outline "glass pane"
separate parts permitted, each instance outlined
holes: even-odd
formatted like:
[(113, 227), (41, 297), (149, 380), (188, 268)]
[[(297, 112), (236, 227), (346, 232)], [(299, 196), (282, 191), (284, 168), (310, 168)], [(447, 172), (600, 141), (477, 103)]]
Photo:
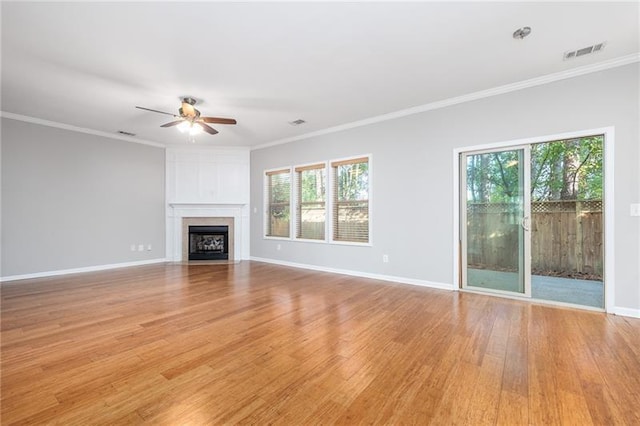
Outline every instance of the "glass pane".
[(326, 187), (326, 168), (318, 169), (304, 170), (298, 173), (298, 191), (299, 197), (297, 214), (298, 212), (297, 238), (325, 240), (325, 231), (326, 209), (325, 205)]
[(524, 154), (523, 149), (506, 151), (468, 155), (466, 167), (467, 180), (466, 197), (467, 221), (466, 225), (467, 251), (467, 286), (479, 287), (510, 292), (524, 293), (524, 231), (521, 225), (524, 211), (524, 179), (522, 166)]
[(337, 195), (338, 201), (345, 201), (368, 200), (368, 163), (365, 162), (341, 165), (337, 167), (337, 179), (338, 191)]
[(268, 230), (267, 235), (272, 236), (289, 237), (290, 222), (290, 172), (274, 174), (269, 176), (269, 213)]
[(274, 204), (270, 205), (269, 217), (270, 231), (268, 235), (270, 236), (289, 237), (289, 229), (290, 207), (288, 203), (286, 204)]
[(369, 242), (369, 166), (368, 162), (357, 162), (349, 164), (341, 164), (334, 168), (335, 172), (334, 221), (334, 241)]
[(604, 308), (603, 259), (603, 148), (604, 136), (598, 135), (587, 137), (536, 144), (531, 146), (532, 204), (531, 208), (532, 286), (532, 297), (542, 299)]
[(281, 174), (270, 175), (270, 203), (277, 203), (284, 202), (288, 203), (290, 198), (290, 173), (279, 173)]
[(364, 242), (368, 242), (368, 233), (369, 229), (368, 214), (368, 201), (344, 201), (342, 202), (337, 202), (335, 208), (337, 218), (334, 233), (334, 239), (341, 241)]
[(299, 212), (300, 221), (298, 233), (298, 238), (324, 240), (325, 238), (325, 203), (302, 203)]

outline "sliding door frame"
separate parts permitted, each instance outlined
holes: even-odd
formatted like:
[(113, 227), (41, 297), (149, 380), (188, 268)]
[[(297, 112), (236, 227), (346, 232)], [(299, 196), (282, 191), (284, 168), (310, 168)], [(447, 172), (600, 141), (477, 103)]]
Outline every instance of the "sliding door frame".
[[(461, 164), (461, 154), (482, 151), (505, 149), (533, 144), (598, 135), (604, 135), (603, 159), (604, 191), (604, 263), (603, 280), (605, 288), (605, 312), (613, 313), (615, 310), (614, 229), (614, 154), (615, 128), (611, 126), (601, 128), (589, 129), (563, 133), (546, 135), (514, 140), (455, 148), (453, 152), (453, 284), (454, 291), (467, 290), (462, 288), (462, 256), (461, 250), (462, 246), (461, 223), (461, 172), (466, 165)], [(591, 310), (602, 311), (602, 309), (585, 306), (536, 299), (536, 302), (554, 305), (568, 306)], [(527, 300), (529, 297), (512, 294), (504, 294), (494, 293), (498, 296)]]
[[(469, 286), (467, 274), (468, 265), (467, 250), (467, 226), (459, 226), (460, 236), (460, 254), (461, 274), (459, 287), (466, 290), (480, 291), (505, 295), (510, 295), (531, 298), (531, 230), (525, 226), (525, 220), (531, 223), (531, 211), (530, 188), (531, 184), (530, 165), (531, 160), (530, 149), (530, 144), (523, 145), (477, 150), (478, 149), (460, 152), (459, 171), (460, 185), (458, 194), (460, 206), (466, 206), (466, 196), (462, 189), (467, 190), (466, 173), (466, 160), (469, 155), (489, 154), (507, 151), (522, 151), (522, 160), (520, 164), (523, 188), (522, 211), (523, 217), (519, 219), (523, 240), (518, 242), (519, 260), (518, 274), (522, 280), (523, 292), (521, 293), (510, 291)], [(463, 208), (458, 212), (463, 224), (467, 223), (467, 208)]]

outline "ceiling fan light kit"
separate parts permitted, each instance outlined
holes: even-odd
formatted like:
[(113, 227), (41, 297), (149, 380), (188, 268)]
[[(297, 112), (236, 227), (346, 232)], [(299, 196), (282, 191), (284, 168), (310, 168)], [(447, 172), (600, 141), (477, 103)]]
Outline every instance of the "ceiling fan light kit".
[(234, 125), (238, 123), (235, 119), (218, 117), (201, 117), (200, 111), (195, 108), (196, 100), (189, 97), (182, 98), (182, 104), (178, 111), (179, 115), (144, 107), (136, 106), (136, 108), (148, 111), (172, 116), (178, 119), (178, 120), (163, 124), (159, 127), (171, 127), (175, 126), (182, 133), (187, 133), (191, 136), (196, 136), (204, 131), (214, 136), (218, 131), (205, 123), (229, 124)]
[(203, 128), (197, 123), (193, 123), (188, 121), (182, 121), (181, 123), (176, 126), (177, 130), (181, 132), (181, 133), (185, 133), (188, 132), (190, 136), (194, 136), (199, 134), (203, 132)]

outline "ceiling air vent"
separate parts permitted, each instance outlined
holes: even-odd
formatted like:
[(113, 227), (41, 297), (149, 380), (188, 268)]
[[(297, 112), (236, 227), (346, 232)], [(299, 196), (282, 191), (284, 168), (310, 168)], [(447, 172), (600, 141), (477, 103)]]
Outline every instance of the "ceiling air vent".
[(302, 119), (299, 119), (289, 122), (290, 125), (295, 126), (297, 126), (306, 123), (306, 121)]
[(129, 132), (120, 130), (119, 129), (118, 133), (123, 135), (133, 137), (137, 135), (134, 133)]
[(605, 45), (605, 41), (594, 45), (571, 51), (565, 52), (564, 55), (564, 60), (571, 59), (590, 54), (598, 52), (604, 49)]

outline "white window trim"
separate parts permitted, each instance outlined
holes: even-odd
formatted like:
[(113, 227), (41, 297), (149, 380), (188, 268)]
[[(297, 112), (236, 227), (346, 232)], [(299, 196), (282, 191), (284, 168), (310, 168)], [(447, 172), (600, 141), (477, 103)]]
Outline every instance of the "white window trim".
[[(292, 211), (293, 181), (293, 166), (283, 166), (263, 170), (263, 183), (262, 187), (263, 197), (263, 218), (262, 222), (263, 228), (263, 239), (272, 240), (288, 241), (292, 240), (292, 235), (294, 214)], [(269, 207), (270, 201), (266, 190), (268, 182), (268, 173), (287, 169), (289, 170), (290, 178), (290, 187), (289, 202), (290, 206), (289, 233), (289, 237), (271, 236), (266, 233), (268, 228), (269, 214)]]
[[(352, 246), (369, 247), (373, 246), (373, 211), (372, 207), (373, 203), (373, 155), (370, 153), (367, 154), (355, 155), (347, 157), (335, 158), (325, 161), (317, 161), (289, 166), (276, 167), (263, 170), (263, 218), (262, 222), (263, 230), (263, 239), (268, 240), (290, 241), (294, 242), (337, 245)], [(353, 160), (359, 158), (367, 158), (369, 178), (368, 183), (368, 231), (369, 241), (365, 242), (337, 241), (333, 239), (333, 187), (334, 179), (331, 163), (336, 162)], [(325, 239), (321, 240), (297, 238), (295, 225), (297, 221), (297, 174), (294, 169), (297, 167), (303, 167), (318, 164), (325, 164), (327, 180), (325, 208), (326, 208), (325, 227)], [(291, 177), (290, 194), (290, 208), (289, 237), (282, 237), (266, 235), (267, 225), (269, 218), (269, 200), (266, 194), (266, 189), (268, 181), (267, 173), (288, 169)]]
[[(328, 161), (329, 184), (327, 190), (327, 199), (330, 200), (330, 207), (327, 212), (327, 220), (328, 224), (327, 228), (329, 243), (336, 245), (359, 246), (369, 247), (373, 245), (372, 227), (373, 219), (372, 209), (373, 201), (373, 176), (372, 153), (332, 159)], [(333, 219), (333, 207), (334, 197), (333, 199), (334, 176), (331, 164), (334, 162), (347, 161), (364, 157), (368, 158), (368, 217), (368, 243), (361, 242), (339, 241), (334, 240)]]
[[(330, 169), (328, 161), (317, 161), (301, 164), (297, 164), (291, 168), (293, 175), (293, 182), (292, 191), (293, 195), (291, 199), (292, 205), (292, 219), (293, 231), (290, 235), (292, 240), (300, 242), (327, 243), (329, 238), (329, 206), (332, 205), (331, 201), (328, 197), (330, 192), (329, 183), (329, 179)], [(324, 239), (316, 239), (298, 238), (296, 226), (298, 210), (297, 211), (298, 197), (298, 193), (297, 189), (298, 185), (298, 173), (294, 171), (297, 168), (317, 165), (324, 164), (326, 182), (325, 183), (326, 190), (325, 195), (325, 226)]]

